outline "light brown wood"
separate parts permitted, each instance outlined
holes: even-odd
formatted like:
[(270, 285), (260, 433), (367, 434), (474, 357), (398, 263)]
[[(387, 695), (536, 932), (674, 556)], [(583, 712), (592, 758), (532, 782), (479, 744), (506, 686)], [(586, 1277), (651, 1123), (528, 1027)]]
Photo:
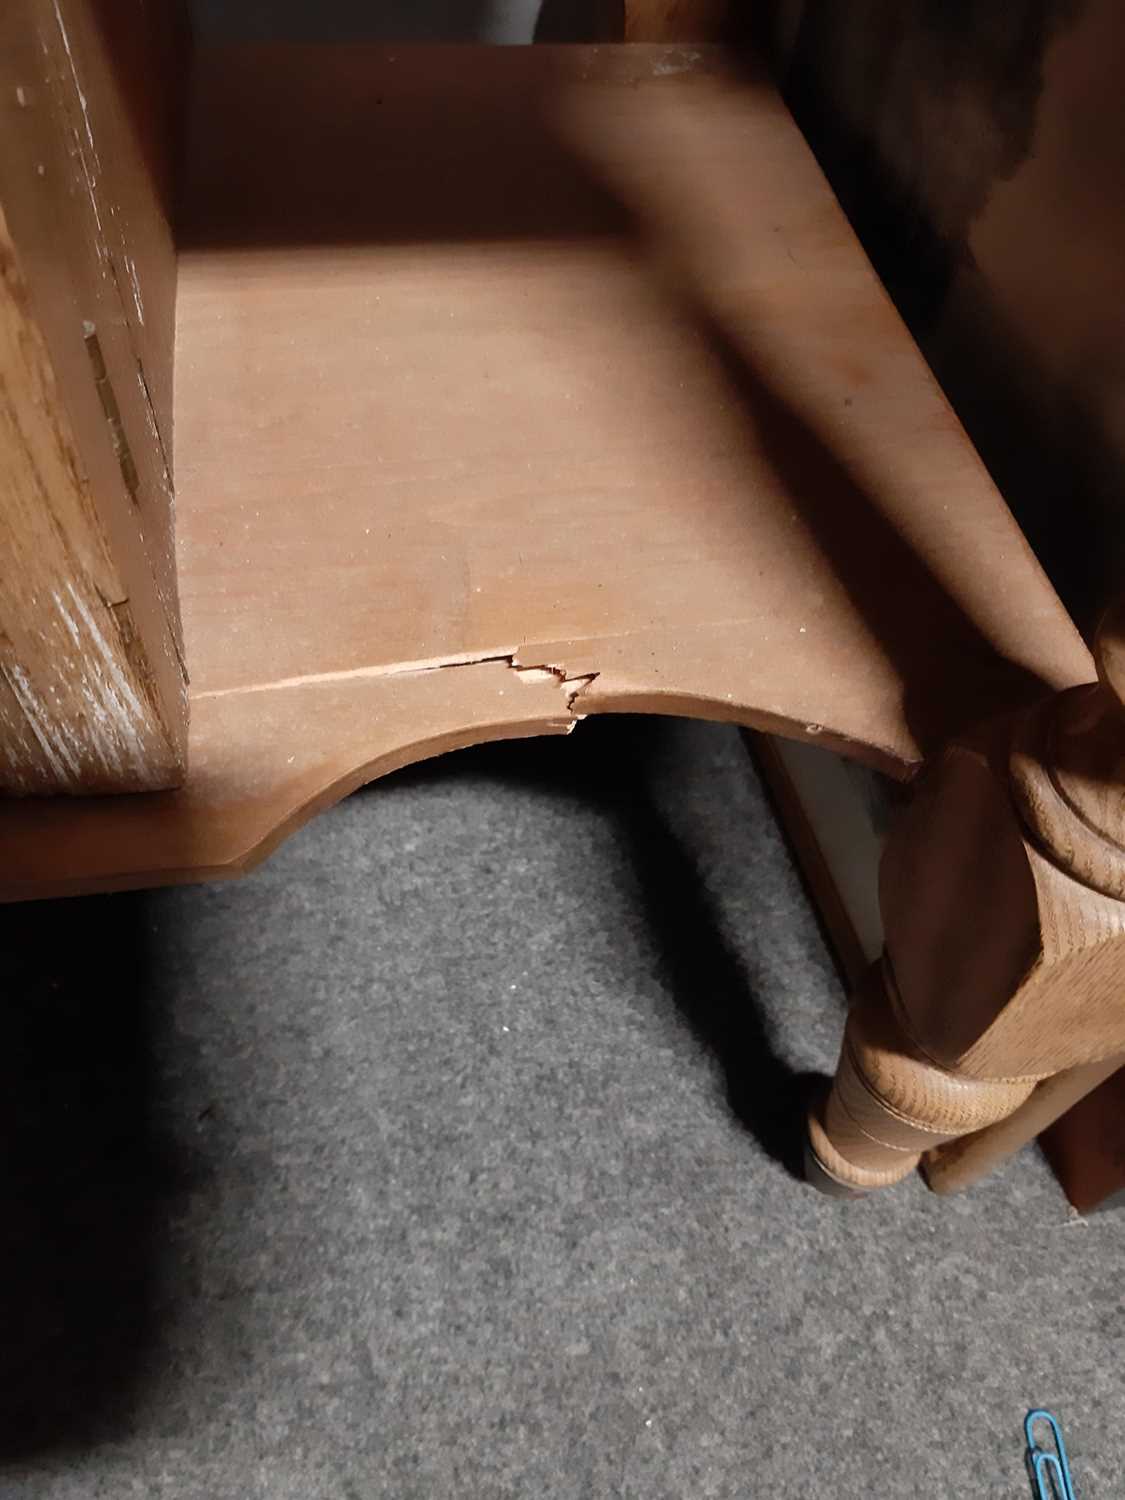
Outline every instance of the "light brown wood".
[[(1122, 1057), (1112, 1056), (1097, 1062), (1066, 1069), (1041, 1081), (1013, 1112), (993, 1124), (934, 1147), (923, 1138), (919, 1142), (926, 1181), (933, 1191), (944, 1194), (966, 1190), (989, 1174), (996, 1166), (1060, 1122), (1050, 1138), (1064, 1143), (1050, 1158), (1064, 1167), (1064, 1184), (1074, 1203), (1076, 1194), (1088, 1206), (1092, 1193), (1113, 1190), (1125, 1182), (1125, 1172), (1115, 1177), (1111, 1163), (1120, 1158), (1113, 1145), (1110, 1110), (1089, 1107), (1062, 1121), (1071, 1109), (1121, 1068)], [(848, 777), (872, 774), (842, 765), (816, 751), (763, 736), (753, 736), (756, 757), (775, 799), (780, 817), (849, 986), (858, 991), (864, 983), (867, 969), (882, 949), (882, 925), (879, 919), (877, 943), (867, 926), (867, 957), (863, 953), (854, 920), (856, 892), (877, 869), (878, 857), (860, 835), (872, 836), (868, 819), (852, 830), (844, 867), (826, 857), (821, 845), (827, 812), (823, 799), (833, 791), (850, 808), (859, 798)], [(818, 1119), (810, 1126), (816, 1149), (829, 1159), (836, 1155), (835, 1169), (847, 1178), (850, 1169), (830, 1144)], [(812, 760), (806, 779), (794, 784), (786, 763), (793, 760), (799, 768), (803, 757)], [(1092, 1160), (1088, 1171), (1083, 1168), (1082, 1133), (1095, 1118), (1099, 1125), (1086, 1143)], [(838, 831), (829, 829), (830, 849)], [(1121, 1096), (1107, 1091), (1109, 1100)], [(1098, 669), (1107, 665), (1103, 654)]]
[[(882, 1186), (890, 1165), (904, 1163), (897, 1131), (900, 1095), (911, 1092), (920, 1057), (934, 1091), (909, 1111), (912, 1122), (935, 1133), (932, 1145), (991, 1126), (987, 1141), (961, 1168), (954, 1152), (944, 1173), (940, 1153), (930, 1157), (935, 1179), (947, 1189), (966, 1183), (1004, 1147), (1019, 1144), (1048, 1120), (1055, 1101), (1063, 1108), (1099, 1080), (1098, 1069), (1114, 1070), (1125, 1047), (1125, 901), (1111, 893), (1122, 888), (1120, 863), (1125, 862), (1124, 720), (1116, 662), (1119, 613), (1099, 637), (1099, 683), (1062, 693), (1014, 718), (997, 720), (935, 761), (888, 844), (881, 871), (881, 900), (886, 932), (883, 1005), (856, 1007), (847, 1025), (862, 1038), (880, 1024), (893, 1028), (898, 1042), (879, 1051), (848, 1040), (828, 1101), (809, 1127), (821, 1169), (850, 1188)], [(984, 1106), (986, 1119), (958, 1102), (951, 1114), (937, 1081)], [(857, 1093), (867, 1101), (876, 1123), (864, 1117), (862, 1143), (849, 1123)], [(1082, 798), (1063, 796), (1059, 782), (1078, 766)], [(1058, 1074), (1058, 1084), (1035, 1099), (1033, 1085)], [(1002, 1127), (997, 1123), (1022, 1105), (1022, 1116)]]
[[(741, 378), (762, 403), (764, 441), (792, 479), (796, 511), (833, 564), (851, 606), (867, 627), (867, 641), (849, 638), (852, 669), (876, 678), (881, 656), (899, 680), (899, 710), (925, 753), (1003, 707), (1094, 676), (1089, 656), (1070, 623), (1061, 626), (1055, 597), (926, 366), (900, 338), (903, 329), (890, 301), (857, 247), (804, 142), (791, 138), (792, 122), (766, 81), (750, 79), (736, 89), (701, 81), (693, 94), (673, 89), (583, 96), (570, 115), (571, 130), (606, 176), (654, 229), (684, 284), (711, 318)], [(792, 218), (774, 211), (783, 203), (795, 204)], [(1000, 585), (993, 564), (1014, 583)]]
[(967, 1132), (979, 1130), (1008, 1115), (1028, 1098), (1034, 1087), (1034, 1079), (978, 1080), (936, 1066), (899, 1022), (891, 978), (882, 963), (873, 967), (849, 1014), (838, 1069), (831, 1092), (810, 1117), (810, 1141), (815, 1161), (834, 1183), (858, 1191), (894, 1184), (914, 1170), (924, 1152)]
[[(220, 823), (232, 854), (185, 861), (175, 813), (153, 821), (140, 870), (115, 808), (85, 809), (80, 876), (53, 862), (70, 890), (242, 869), (266, 843), (263, 808), (282, 831), (305, 805), (276, 773), (275, 746), (262, 743), (262, 702), (307, 688), (379, 693), (389, 715), (415, 666), (464, 669), (486, 657), (555, 669), (578, 713), (641, 710), (716, 717), (826, 743), (902, 777), (978, 710), (1091, 677), (1089, 657), (903, 331), (791, 120), (764, 84), (747, 92), (683, 71), (713, 68), (710, 54), (676, 48), (502, 49), (225, 48), (201, 57), (178, 299), (176, 426), (180, 578), (193, 704), (192, 765), (228, 768), (188, 782), (181, 801), (202, 845)], [(559, 90), (580, 84), (617, 167), (701, 243), (706, 214), (728, 256), (745, 251), (711, 311), (731, 316), (733, 347), (651, 263), (621, 210), (556, 132)], [(335, 750), (295, 713), (286, 734), (317, 749), (322, 802), (385, 763), (358, 738)], [(2, 812), (12, 891), (28, 895), (53, 889), (35, 821)], [(414, 751), (466, 738), (463, 700), (440, 698)], [(421, 696), (445, 693), (446, 669), (418, 677)], [(489, 723), (511, 722), (509, 701), (479, 705)], [(262, 796), (243, 810), (242, 775), (254, 775)], [(514, 668), (503, 667), (480, 690), (497, 695)], [(543, 719), (536, 706), (516, 721), (530, 728)], [(761, 328), (769, 359), (750, 347)]]
[(1122, 1064), (1121, 1056), (1113, 1056), (1094, 1063), (1067, 1069), (1040, 1082), (1024, 1103), (1005, 1119), (927, 1152), (922, 1163), (927, 1182), (935, 1192), (944, 1194), (962, 1191), (976, 1184), (1004, 1160), (1033, 1141), (1118, 1070)]
[[(1057, 717), (1069, 722), (1074, 703), (1092, 703), (1104, 690), (1093, 687), (1062, 695), (1018, 724), (1011, 759), (1018, 774), (1011, 779), (1001, 750), (1012, 729), (998, 723), (986, 747), (953, 747), (936, 765), (889, 844), (881, 875), (888, 950), (910, 1023), (932, 1057), (973, 1077), (1015, 1074), (1038, 1076), (1098, 1060), (1118, 1049), (1121, 1017), (1116, 1001), (1116, 976), (1125, 921), (1125, 903), (1104, 894), (1068, 870), (1076, 844), (1095, 841), (1111, 847), (1121, 828), (1110, 824), (1096, 834), (1075, 814), (1066, 828), (1037, 818), (1031, 805), (1011, 797), (1010, 780), (1050, 781), (1050, 727)], [(1091, 723), (1092, 735), (1121, 729), (1098, 714)], [(1079, 1003), (1079, 996), (1094, 996), (1097, 1003)]]
[[(224, 50), (200, 59), (191, 201), (181, 273), (179, 439), (184, 607), (195, 688), (214, 692), (305, 673), (526, 650), (525, 660), (553, 660), (575, 675), (600, 674), (583, 706), (652, 706), (678, 698), (749, 705), (899, 771), (914, 766), (978, 708), (1090, 678), (1090, 659), (912, 347), (782, 105), (765, 85), (749, 92), (685, 73), (675, 48), (520, 52), (425, 49), (277, 48)], [(740, 286), (741, 303), (725, 321), (748, 344), (759, 321), (770, 339), (781, 392), (753, 365), (741, 369), (648, 267), (614, 211), (550, 130), (551, 91), (577, 72), (600, 147), (636, 150), (636, 178), (668, 198), (669, 221), (700, 236)], [(355, 159), (367, 161), (366, 194), (354, 194)], [(261, 631), (285, 606), (285, 630)], [(305, 519), (318, 506), (315, 552)], [(599, 74), (632, 86), (596, 89)]]
[(0, 212), (0, 656), (0, 788), (10, 793), (106, 792), (167, 786), (180, 778), (181, 762), (176, 735), (166, 722), (129, 601), (122, 587), (81, 467), (80, 458)]
[(113, 7), (90, 0), (15, 0), (0, 13), (0, 205), (5, 215), (3, 397), (7, 441), (0, 456), (0, 499), (4, 540), (0, 625), (4, 635), (3, 788), (9, 791), (101, 791), (167, 785), (181, 778), (186, 735), (186, 698), (174, 580), (171, 482), (165, 455), (170, 446), (175, 260), (165, 208), (169, 121), (163, 118), (173, 69), (162, 8), (127, 0)]
[[(1103, 1143), (1112, 1139), (1107, 1112), (1079, 1111), (1072, 1122), (1060, 1118), (1120, 1069), (1123, 1058), (1115, 1056), (1064, 1070), (1037, 1083), (1025, 1102), (1000, 1121), (935, 1147), (923, 1142), (922, 1167), (930, 1189), (942, 1194), (964, 1191), (988, 1175), (994, 1168), (1060, 1122), (1052, 1137), (1066, 1144), (1050, 1158), (1066, 1165), (1065, 1186), (1088, 1203), (1091, 1191), (1121, 1186), (1107, 1163), (1117, 1158)], [(878, 943), (869, 931), (865, 958), (853, 917), (856, 883), (863, 887), (869, 859), (872, 878), (879, 860), (853, 828), (844, 870), (827, 859), (821, 845), (825, 797), (831, 787), (849, 807), (859, 799), (847, 776), (872, 774), (829, 761), (818, 770), (824, 779), (794, 785), (784, 758), (819, 756), (817, 752), (764, 736), (754, 736), (755, 754), (774, 797), (780, 817), (849, 987), (857, 991), (882, 947), (882, 923), (878, 922)], [(1083, 1171), (1081, 1131), (1096, 1117), (1100, 1129), (1086, 1144), (1098, 1163)], [(818, 1151), (831, 1158), (833, 1150), (818, 1119), (811, 1127)], [(835, 1167), (846, 1177), (849, 1169), (841, 1157)], [(867, 840), (872, 832), (865, 818)]]

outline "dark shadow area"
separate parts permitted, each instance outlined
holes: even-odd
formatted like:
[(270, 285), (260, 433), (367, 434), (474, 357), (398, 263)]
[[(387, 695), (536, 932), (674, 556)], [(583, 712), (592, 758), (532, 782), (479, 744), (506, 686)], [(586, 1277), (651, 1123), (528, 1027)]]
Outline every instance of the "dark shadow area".
[[(235, 6), (219, 0), (140, 7), (125, 0), (87, 0), (98, 41), (96, 52), (78, 57), (82, 82), (94, 85), (94, 127), (108, 105), (125, 118), (156, 196), (183, 246), (342, 243), (533, 236), (618, 226), (621, 218), (610, 197), (574, 166), (547, 119), (554, 83), (568, 65), (551, 49), (493, 45), (522, 33), (521, 25), (490, 0), (446, 0), (374, 7), (361, 1), (245, 0)], [(535, 26), (536, 43), (594, 44), (621, 40), (624, 24), (623, 0), (545, 1)], [(398, 66), (404, 53), (416, 54), (407, 67)]]
[(537, 43), (581, 43), (621, 42), (624, 36), (625, 22), (625, 0), (541, 0), (534, 38)]
[(0, 970), (4, 1045), (0, 1057), (0, 1202), (0, 1467), (39, 1453), (82, 1448), (120, 1434), (141, 1404), (157, 1342), (161, 1202), (177, 1181), (177, 1169), (160, 1148), (153, 1116), (151, 969), (145, 896), (125, 896), (0, 907)]
[[(854, 19), (827, 8), (805, 8), (784, 95), (907, 324), (920, 333), (933, 326), (959, 266), (971, 260), (967, 233), (998, 183), (1010, 178), (1032, 150), (1048, 51), (1055, 39), (1078, 19), (1086, 0), (1023, 0), (998, 8), (979, 1), (953, 7), (922, 0), (863, 0), (861, 8), (870, 22), (855, 47)], [(893, 115), (903, 134), (895, 162), (879, 144), (878, 114)], [(842, 92), (857, 82), (867, 119), (844, 107)]]
[[(177, 1198), (209, 1181), (210, 1167), (170, 1135), (164, 1112), (176, 1113), (165, 1052), (192, 1046), (189, 1038), (169, 1034), (162, 966), (178, 961), (154, 934), (156, 915), (173, 924), (174, 893), (89, 898), (0, 908), (0, 974), (5, 1045), (0, 1060), (0, 1390), (0, 1474), (46, 1454), (75, 1454), (129, 1437), (143, 1423), (169, 1372), (169, 1336), (184, 1302), (198, 1291), (174, 1281), (173, 1212)], [(728, 1107), (770, 1158), (800, 1179), (807, 1080), (787, 1066), (743, 960), (725, 936), (702, 872), (707, 843), (693, 849), (663, 811), (679, 786), (675, 764), (661, 766), (661, 721), (641, 715), (590, 720), (574, 736), (482, 746), (408, 768), (390, 779), (396, 787), (490, 782), (601, 810), (616, 826), (663, 987), (684, 1023), (716, 1061)], [(374, 783), (359, 795), (380, 796), (384, 783)]]
[[(806, 6), (784, 70), (785, 98), (870, 259), (1067, 608), (1089, 636), (1099, 613), (1118, 591), (1125, 532), (1120, 513), (1121, 457), (1087, 403), (1046, 371), (1006, 317), (973, 259), (969, 233), (996, 188), (1011, 179), (1032, 152), (1049, 49), (1085, 15), (1087, 0), (1022, 0), (1012, 5), (937, 6), (928, 0), (865, 0), (859, 10)], [(771, 5), (745, 16), (737, 38), (747, 57), (770, 50)]]
[(903, 684), (903, 715), (912, 733), (926, 753), (940, 748), (950, 737), (997, 713), (1032, 702), (1052, 691), (1036, 673), (1002, 655), (882, 510), (866, 476), (851, 471), (822, 434), (781, 391), (743, 339), (736, 343), (719, 323), (701, 310), (699, 315), (713, 351), (744, 408), (757, 439), (854, 608), (893, 665)]
[(636, 871), (638, 890), (660, 959), (663, 977), (683, 1019), (721, 1067), (729, 1108), (767, 1154), (797, 1180), (804, 1180), (805, 1113), (808, 1096), (820, 1079), (793, 1072), (778, 1053), (762, 1004), (744, 967), (717, 925), (695, 860), (662, 815), (647, 788), (643, 762), (651, 731), (647, 719), (623, 720), (618, 744), (596, 751), (606, 772), (602, 795), (612, 809)]
[[(358, 42), (377, 40), (398, 42), (425, 41), (471, 42), (482, 38), (482, 31), (499, 7), (491, 0), (363, 0), (187, 0), (195, 32), (202, 43), (280, 39), (295, 41)], [(516, 28), (500, 28), (505, 37)]]
[[(193, 59), (193, 47), (187, 7), (177, 2), (141, 6), (129, 0), (86, 0), (76, 16), (67, 5), (58, 12), (61, 26), (63, 14), (69, 14), (71, 29), (80, 18), (82, 25), (66, 37), (76, 76), (84, 91), (83, 108), (90, 110), (90, 126), (96, 140), (111, 139), (109, 121), (119, 119), (128, 132), (159, 208), (169, 222), (173, 221), (182, 164), (183, 130)], [(128, 168), (115, 158), (108, 174), (113, 202), (123, 191), (117, 176)], [(93, 22), (86, 44), (86, 21)], [(128, 195), (135, 212), (135, 190)]]
[(563, 144), (551, 116), (568, 49), (359, 44), (314, 47), (266, 44), (199, 49), (179, 240), (191, 249), (304, 244), (383, 244), (564, 237), (622, 230), (627, 221), (622, 211)]
[[(793, 1070), (779, 1053), (765, 1008), (744, 965), (724, 935), (705, 887), (698, 857), (669, 822), (654, 791), (660, 747), (659, 720), (645, 715), (619, 715), (589, 719), (566, 739), (544, 738), (530, 755), (522, 742), (500, 742), (457, 753), (457, 774), (524, 786), (602, 810), (612, 818), (628, 857), (662, 977), (683, 1021), (719, 1065), (727, 1105), (766, 1154), (799, 1181), (804, 1181), (805, 1108), (810, 1091), (825, 1080)], [(395, 783), (428, 784), (448, 774), (447, 763), (439, 760), (418, 764), (395, 774)], [(376, 782), (359, 795), (379, 795)], [(747, 750), (747, 774), (756, 776)]]
[(940, 328), (927, 340), (923, 350), (977, 450), (1061, 598), (1087, 639), (1092, 640), (1100, 614), (1120, 595), (1125, 544), (1125, 516), (1120, 499), (1125, 491), (1125, 471), (1120, 444), (1084, 394), (1043, 371), (1039, 360), (998, 309), (980, 273), (973, 268), (958, 278)]

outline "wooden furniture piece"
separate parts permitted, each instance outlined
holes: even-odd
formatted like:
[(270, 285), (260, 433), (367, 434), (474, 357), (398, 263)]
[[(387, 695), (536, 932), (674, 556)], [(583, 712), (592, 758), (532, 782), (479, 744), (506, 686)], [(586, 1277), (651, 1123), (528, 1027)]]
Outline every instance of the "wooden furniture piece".
[[(1120, 1064), (1125, 1015), (1117, 990), (1125, 869), (1125, 724), (1122, 720), (1124, 607), (1105, 624), (1100, 642), (1099, 685), (1046, 696), (1029, 683), (1028, 709), (1005, 712), (998, 698), (970, 732), (958, 731), (929, 768), (893, 833), (883, 860), (880, 889), (886, 952), (858, 987), (833, 1088), (810, 1116), (810, 1170), (830, 1191), (861, 1192), (902, 1179), (926, 1156), (927, 1179), (941, 1192), (968, 1185), (1003, 1154), (1024, 1144)], [(584, 103), (580, 126), (589, 147), (653, 222), (714, 318), (748, 362), (775, 372), (786, 358), (772, 326), (774, 287), (763, 296), (754, 233), (755, 203), (741, 158), (745, 111), (718, 100), (711, 111), (650, 105), (600, 112)], [(844, 342), (826, 312), (822, 347), (809, 353), (827, 367)], [(787, 414), (804, 415), (818, 376), (787, 390)], [(816, 424), (833, 432), (834, 451), (849, 456), (847, 428)], [(843, 541), (835, 554), (843, 565), (850, 549)]]
[[(765, 781), (848, 991), (858, 991), (884, 949), (884, 927), (879, 905), (879, 865), (904, 789), (887, 778), (814, 746), (772, 736), (747, 734), (747, 742)], [(1038, 1138), (1072, 1205), (1083, 1212), (1111, 1195), (1118, 1202), (1125, 1183), (1125, 1135), (1121, 1107), (1125, 1078), (1124, 1059), (1112, 1054), (1094, 1063), (1079, 1065), (1043, 1079), (1016, 1110), (1001, 1120), (927, 1153), (922, 1166), (930, 1187), (940, 1193), (959, 1191), (976, 1183), (1000, 1162)]]
[[(944, 1143), (1003, 1121), (1030, 1100), (1038, 1081), (1078, 1069), (1116, 1068), (1120, 1056), (1122, 1011), (1117, 982), (1125, 923), (1125, 803), (1118, 778), (1125, 745), (1121, 615), (1107, 622), (1098, 650), (1099, 685), (1073, 690), (955, 741), (928, 771), (910, 807), (891, 835), (880, 874), (887, 947), (848, 1018), (840, 1064), (829, 1098), (810, 1121), (812, 1152), (834, 1183), (863, 1189), (899, 1179)], [(936, 1184), (958, 1170), (956, 1146), (929, 1169)], [(1100, 1079), (1083, 1075), (1083, 1088)]]
[[(1120, 587), (1125, 537), (1120, 499), (1125, 471), (1125, 429), (1113, 416), (1120, 405), (1125, 203), (1118, 191), (1125, 107), (1120, 81), (1125, 12), (1112, 0), (1003, 9), (965, 7), (954, 18), (938, 8), (866, 0), (844, 7), (806, 5), (803, 0), (768, 0), (752, 9), (756, 36), (769, 44), (775, 76), (784, 80), (786, 99), (928, 360), (1075, 617), (1089, 629)], [(997, 1159), (1049, 1125), (1113, 1067), (1111, 1060), (1046, 1080), (1014, 1115), (942, 1154), (941, 1188), (965, 1185)], [(1044, 1144), (1073, 1202), (1088, 1205), (1093, 1183), (1109, 1185), (1125, 1134), (1125, 1111), (1113, 1127), (1114, 1102), (1122, 1097), (1120, 1078), (1061, 1121)]]
[[(833, 1097), (811, 1125), (818, 1170), (849, 1189), (901, 1178), (927, 1143), (1000, 1119), (1043, 1077), (1125, 1042), (1111, 1003), (1115, 892), (1085, 894), (1083, 871), (1060, 874), (1020, 832), (1039, 827), (1058, 748), (1042, 724), (1072, 724), (1092, 695), (1093, 663), (871, 271), (792, 121), (763, 78), (725, 78), (721, 57), (695, 46), (534, 49), (245, 46), (196, 50), (188, 88), (174, 236), (166, 181), (177, 131), (153, 104), (174, 98), (184, 56), (138, 0), (19, 0), (4, 17), (4, 109), (30, 122), (0, 146), (0, 194), (16, 247), (8, 298), (40, 374), (31, 387), (6, 355), (2, 400), (54, 421), (54, 448), (23, 441), (26, 476), (1, 455), (4, 583), (0, 664), (12, 701), (0, 723), (10, 765), (40, 750), (35, 781), (8, 777), (8, 791), (168, 786), (180, 763), (174, 710), (180, 657), (167, 554), (174, 470), (176, 567), (190, 710), (181, 785), (129, 795), (8, 797), (0, 805), (0, 895), (9, 900), (241, 874), (312, 814), (364, 781), (421, 757), (491, 737), (568, 731), (589, 712), (654, 711), (717, 717), (829, 745), (905, 780), (932, 761), (905, 821), (887, 885), (894, 987), (874, 978), (852, 1021)], [(164, 758), (143, 746), (107, 780), (105, 680), (145, 731), (164, 728)], [(82, 576), (116, 625), (67, 644), (56, 596)], [(47, 505), (59, 558), (53, 587), (23, 587)], [(1002, 765), (1017, 725), (1016, 775), (1027, 825), (1012, 810)], [(76, 542), (80, 524), (103, 538), (104, 584)], [(1067, 997), (1077, 972), (1100, 1022), (1076, 1020)], [(980, 920), (984, 898), (1004, 909), (996, 933)], [(54, 687), (88, 706), (54, 710)], [(654, 264), (634, 214), (664, 250)]]

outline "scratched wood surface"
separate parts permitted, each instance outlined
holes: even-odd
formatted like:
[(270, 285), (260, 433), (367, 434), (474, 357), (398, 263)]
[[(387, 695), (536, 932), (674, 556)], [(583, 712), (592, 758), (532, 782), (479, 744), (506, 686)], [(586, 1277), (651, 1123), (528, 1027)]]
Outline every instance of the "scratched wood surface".
[(15, 0), (0, 12), (0, 204), (5, 218), (2, 395), (7, 440), (0, 452), (0, 525), (3, 529), (0, 601), (3, 789), (10, 792), (103, 791), (170, 785), (181, 778), (186, 736), (186, 698), (175, 587), (170, 451), (175, 259), (166, 212), (170, 120), (166, 117), (176, 64), (165, 27), (168, 9), (130, 0)]
[[(67, 844), (67, 890), (242, 870), (314, 807), (381, 769), (475, 737), (568, 726), (592, 711), (656, 711), (716, 717), (831, 744), (901, 777), (978, 710), (1091, 677), (1090, 659), (883, 294), (797, 131), (770, 89), (715, 82), (716, 59), (702, 48), (638, 47), (589, 49), (238, 47), (200, 55), (179, 273), (176, 408), (180, 583), (192, 687), (192, 768), (185, 791), (150, 801), (149, 837), (120, 833), (146, 814), (84, 805), (82, 834)], [(670, 281), (655, 265), (622, 197), (646, 214), (661, 241), (673, 197), (689, 238), (714, 244), (701, 262), (676, 238), (681, 274)], [(51, 883), (30, 816), (9, 832), (8, 896), (43, 892)], [(317, 718), (324, 693), (356, 697), (358, 726), (334, 743)], [(611, 159), (574, 143), (584, 98)], [(313, 797), (280, 772), (292, 754), (318, 786)]]
[(99, 518), (44, 341), (28, 305), (27, 292), (0, 212), (0, 712), (0, 789), (11, 794), (104, 792), (169, 786), (181, 780), (182, 755), (154, 683), (131, 603)]

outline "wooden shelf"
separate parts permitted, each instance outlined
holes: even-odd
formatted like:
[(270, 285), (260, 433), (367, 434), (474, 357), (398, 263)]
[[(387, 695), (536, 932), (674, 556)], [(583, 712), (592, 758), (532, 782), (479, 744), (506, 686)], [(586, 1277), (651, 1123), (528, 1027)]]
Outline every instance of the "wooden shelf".
[[(439, 751), (499, 736), (568, 731), (583, 713), (648, 710), (726, 719), (831, 745), (901, 777), (963, 723), (1036, 690), (1092, 677), (1089, 658), (861, 253), (796, 128), (767, 86), (716, 82), (710, 54), (663, 48), (539, 49), (244, 47), (203, 52), (197, 61), (188, 194), (180, 239), (175, 388), (178, 571), (191, 704), (188, 783), (178, 792), (2, 804), (0, 893), (5, 899), (239, 874), (318, 809), (372, 777)], [(638, 209), (670, 227), (692, 285), (658, 273), (641, 232), (559, 126), (559, 93), (599, 125), (590, 149)]]

